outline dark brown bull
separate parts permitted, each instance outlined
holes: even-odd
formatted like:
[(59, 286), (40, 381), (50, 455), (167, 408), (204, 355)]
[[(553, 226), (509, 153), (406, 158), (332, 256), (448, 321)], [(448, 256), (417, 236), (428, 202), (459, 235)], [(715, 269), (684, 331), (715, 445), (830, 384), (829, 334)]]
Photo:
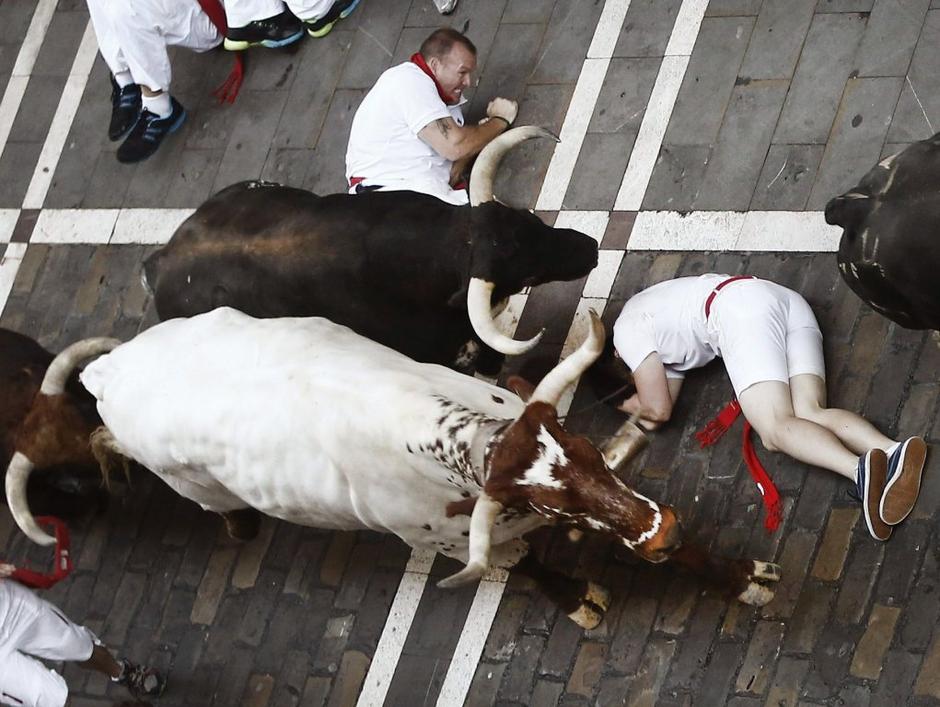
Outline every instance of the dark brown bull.
[(901, 152), (885, 159), (871, 169), (852, 190), (829, 201), (825, 210), (826, 222), (844, 228), (838, 252), (838, 266), (843, 279), (855, 293), (875, 310), (906, 328), (940, 330), (940, 291), (936, 279), (940, 261), (940, 133), (926, 140), (914, 143)]

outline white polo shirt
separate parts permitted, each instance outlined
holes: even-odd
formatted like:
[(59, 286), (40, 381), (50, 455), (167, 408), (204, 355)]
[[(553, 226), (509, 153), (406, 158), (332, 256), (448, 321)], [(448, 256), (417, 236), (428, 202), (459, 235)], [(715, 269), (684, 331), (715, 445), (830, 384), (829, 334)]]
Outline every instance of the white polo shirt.
[(381, 185), (384, 190), (411, 190), (429, 194), (453, 204), (462, 205), (469, 202), (465, 190), (452, 190), (449, 184), (452, 162), (439, 155), (434, 149), (417, 136), (420, 131), (435, 120), (450, 117), (459, 125), (465, 124), (461, 106), (467, 100), (462, 96), (457, 105), (448, 106), (439, 97), (434, 81), (411, 61), (387, 69), (362, 101), (353, 119), (346, 156), (346, 178), (361, 177), (364, 185)]

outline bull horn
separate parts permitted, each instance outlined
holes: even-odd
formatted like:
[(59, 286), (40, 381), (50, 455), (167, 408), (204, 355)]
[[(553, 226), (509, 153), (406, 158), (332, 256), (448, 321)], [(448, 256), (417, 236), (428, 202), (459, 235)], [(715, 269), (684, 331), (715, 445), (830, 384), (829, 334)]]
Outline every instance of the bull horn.
[(119, 339), (103, 337), (83, 339), (67, 347), (56, 356), (47, 369), (39, 392), (46, 395), (59, 395), (63, 393), (69, 377), (78, 365), (86, 360), (111, 351), (122, 343)]
[(473, 329), (484, 343), (499, 352), (508, 355), (517, 355), (527, 352), (535, 346), (542, 336), (542, 331), (529, 340), (517, 341), (499, 331), (495, 323), (492, 312), (491, 302), (494, 283), (478, 278), (471, 278), (467, 289), (467, 310)]
[(13, 456), (7, 469), (5, 481), (5, 491), (9, 508), (15, 522), (26, 535), (33, 541), (41, 545), (55, 545), (55, 538), (44, 532), (36, 522), (28, 506), (27, 493), (27, 487), (29, 476), (35, 466), (23, 453), (16, 451)]
[(556, 407), (562, 395), (568, 387), (576, 382), (587, 368), (598, 358), (603, 349), (606, 336), (604, 326), (596, 312), (592, 308), (589, 312), (590, 320), (590, 329), (587, 337), (577, 350), (556, 366), (543, 378), (536, 388), (528, 403), (544, 402)]
[(469, 534), (469, 556), (467, 566), (457, 573), (441, 580), (437, 583), (438, 587), (448, 589), (464, 585), (468, 583), (482, 579), (489, 565), (489, 559), (491, 544), (491, 532), (496, 519), (503, 508), (502, 504), (489, 497), (482, 490), (475, 503), (471, 516)]
[(520, 126), (506, 131), (489, 142), (476, 158), (471, 172), (469, 188), (469, 197), (471, 206), (476, 206), (482, 203), (494, 200), (493, 189), (493, 183), (500, 163), (505, 153), (517, 145), (527, 140), (538, 137), (548, 137), (558, 142), (559, 138), (548, 130), (538, 126)]

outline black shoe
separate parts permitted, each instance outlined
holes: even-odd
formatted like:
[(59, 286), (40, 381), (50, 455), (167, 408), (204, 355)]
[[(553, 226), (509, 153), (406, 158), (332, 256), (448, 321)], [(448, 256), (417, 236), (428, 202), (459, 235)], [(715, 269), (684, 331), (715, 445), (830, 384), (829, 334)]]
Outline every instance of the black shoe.
[(303, 37), (303, 23), (287, 10), (277, 15), (266, 19), (252, 21), (246, 26), (235, 28), (229, 28), (224, 43), (224, 49), (232, 51), (241, 51), (253, 46), (263, 46), (269, 48), (281, 47), (294, 43)]
[(169, 116), (162, 118), (146, 109), (142, 109), (138, 120), (128, 136), (117, 151), (117, 158), (120, 163), (134, 163), (146, 159), (156, 152), (165, 137), (169, 134), (176, 131), (183, 123), (186, 117), (186, 111), (176, 99), (170, 96), (172, 110)]
[(123, 658), (120, 662), (122, 669), (121, 674), (112, 680), (118, 684), (126, 686), (133, 696), (137, 699), (160, 696), (166, 689), (166, 678), (155, 669), (136, 664)]
[(360, 0), (336, 0), (333, 4), (328, 12), (322, 18), (315, 20), (305, 21), (307, 31), (310, 36), (319, 38), (327, 35), (339, 19), (344, 19), (350, 15), (358, 5)]
[(111, 141), (117, 141), (126, 135), (134, 126), (141, 112), (141, 90), (137, 84), (129, 84), (123, 87), (118, 86), (112, 75), (110, 79), (112, 87), (111, 99), (112, 105), (112, 111), (108, 131), (108, 136)]

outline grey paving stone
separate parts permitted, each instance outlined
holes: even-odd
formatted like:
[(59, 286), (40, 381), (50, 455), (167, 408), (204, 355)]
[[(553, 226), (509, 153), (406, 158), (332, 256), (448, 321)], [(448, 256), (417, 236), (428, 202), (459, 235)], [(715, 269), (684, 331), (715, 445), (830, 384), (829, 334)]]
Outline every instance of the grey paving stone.
[(749, 207), (752, 210), (774, 210), (801, 211), (805, 209), (824, 149), (822, 145), (771, 145), (766, 158)]
[(854, 69), (854, 56), (866, 25), (866, 19), (856, 14), (822, 14), (815, 16), (808, 33), (774, 137), (774, 142), (799, 144), (812, 143), (824, 144), (827, 139), (841, 99), (845, 83)]
[(617, 133), (589, 133), (585, 136), (571, 182), (563, 202), (563, 207), (567, 209), (600, 210), (610, 210), (613, 206), (626, 168), (628, 156), (633, 147), (636, 136), (634, 132), (619, 132)]
[(834, 593), (834, 589), (813, 581), (806, 584), (800, 596), (794, 613), (788, 624), (783, 650), (788, 653), (810, 653), (813, 649), (823, 631), (826, 620)]
[(77, 51), (89, 20), (88, 11), (82, 6), (79, 11), (72, 11), (59, 7), (53, 15), (51, 23), (33, 68), (31, 80), (40, 76), (55, 76), (64, 78), (69, 75)]
[(698, 603), (689, 623), (687, 632), (677, 640), (677, 650), (663, 684), (663, 693), (670, 694), (689, 692), (695, 693), (704, 675), (705, 666), (717, 640), (722, 617), (727, 608), (727, 603), (721, 599), (707, 597)]
[(499, 699), (508, 701), (525, 702), (530, 694), (535, 681), (536, 668), (546, 640), (540, 636), (524, 635), (517, 643), (513, 658), (503, 675), (502, 683), (497, 695)]
[(897, 630), (900, 645), (913, 652), (925, 652), (929, 645), (934, 627), (940, 614), (940, 605), (932, 598), (938, 587), (938, 561), (934, 553), (926, 552), (924, 558), (924, 562), (914, 586)]
[(0, 45), (14, 53), (18, 52), (27, 31), (35, 9), (33, 3), (6, 3), (0, 4)]
[(0, 170), (4, 175), (4, 179), (0, 180), (0, 208), (19, 208), (22, 204), (40, 154), (42, 145), (34, 142), (26, 143), (8, 142), (0, 158)]
[(635, 134), (638, 131), (662, 61), (655, 58), (623, 59), (613, 58), (610, 62), (587, 133), (604, 133), (631, 132)]
[(507, 0), (501, 21), (502, 24), (515, 23), (547, 23), (551, 17), (556, 0)]
[(732, 92), (754, 23), (753, 18), (741, 17), (704, 18), (663, 142), (669, 145), (710, 145), (717, 140), (726, 107)]
[(813, 17), (816, 0), (795, 0), (786, 3), (765, 2), (762, 6), (752, 33), (749, 46), (740, 70), (741, 75), (753, 80), (770, 79), (789, 79), (793, 74), (807, 33)]
[(897, 102), (902, 80), (894, 77), (854, 79), (847, 83), (844, 96), (834, 121), (832, 134), (821, 162), (818, 175), (808, 202), (809, 209), (822, 209), (828, 200), (852, 187), (860, 176), (867, 172), (876, 161), (881, 149), (890, 119)]
[(709, 162), (712, 147), (703, 145), (682, 145), (664, 144), (657, 159), (642, 205), (643, 210), (666, 210), (689, 211), (703, 186), (705, 173)]
[[(59, 102), (59, 96), (65, 81), (65, 77), (52, 75), (38, 75), (31, 77), (24, 94), (16, 117), (13, 122), (8, 138), (9, 142), (34, 143), (43, 143)], [(32, 172), (35, 164), (21, 166)]]
[[(538, 51), (538, 59), (528, 80), (534, 83), (559, 83), (576, 81), (580, 72), (582, 63), (587, 54), (602, 8), (602, 3), (582, 2), (578, 0), (556, 0), (554, 10)], [(492, 65), (488, 61), (487, 72), (492, 71)]]
[[(503, 158), (493, 190), (503, 202), (517, 207), (530, 208), (534, 206), (556, 144), (551, 138), (531, 140), (515, 148)], [(530, 85), (525, 87), (525, 94), (520, 104), (517, 120), (518, 125), (540, 125), (558, 136), (573, 90), (573, 86), (560, 84), (556, 85)]]
[[(359, 31), (353, 36), (348, 55), (348, 59), (345, 63), (337, 87), (343, 89), (370, 89), (380, 74), (389, 66), (399, 34), (410, 5), (410, 0), (388, 0), (380, 3), (364, 3), (355, 11)], [(330, 36), (324, 41), (330, 41)]]
[(663, 57), (681, 3), (677, 0), (639, 0), (630, 4), (613, 53), (613, 57)]
[(884, 567), (875, 594), (877, 602), (898, 606), (905, 605), (926, 548), (929, 529), (926, 523), (918, 521), (909, 521), (893, 535), (890, 551), (886, 551)]
[(882, 544), (862, 543), (857, 545), (848, 565), (841, 585), (835, 607), (834, 617), (843, 623), (858, 624), (866, 616), (869, 602), (885, 558), (885, 548)]
[(163, 196), (161, 206), (168, 208), (193, 208), (198, 206), (214, 193), (214, 185), (224, 154), (223, 149), (186, 149), (181, 156), (177, 168), (172, 174)]
[(345, 154), (349, 131), (354, 114), (366, 92), (338, 90), (334, 93), (325, 127), (321, 133), (316, 147), (311, 156), (309, 168), (302, 187), (323, 195), (345, 190)]
[(893, 116), (887, 138), (889, 142), (901, 142), (906, 143), (930, 137), (940, 126), (940, 104), (937, 97), (939, 77), (931, 69), (940, 60), (937, 43), (934, 39), (936, 33), (928, 28), (940, 26), (940, 11), (932, 10), (926, 14), (925, 27), (914, 51), (901, 93), (897, 108)]
[(763, 0), (710, 0), (706, 9), (706, 17), (727, 16), (743, 16), (748, 15), (755, 16), (759, 13)]
[(843, 13), (854, 12), (863, 13), (871, 11), (875, 0), (819, 0), (817, 7), (817, 13), (831, 13), (839, 12)]
[(915, 46), (920, 35), (925, 14), (929, 8), (930, 0), (908, 0), (902, 7), (890, 0), (876, 0), (871, 12), (867, 27), (856, 57), (856, 66), (860, 76), (904, 76), (907, 72)]
[(239, 116), (232, 126), (230, 138), (224, 154), (218, 168), (212, 190), (214, 192), (239, 181), (260, 178), (277, 125), (281, 110), (287, 98), (287, 91), (243, 91), (239, 96)]
[(480, 662), (470, 686), (464, 707), (488, 707), (496, 702), (496, 697), (506, 665)]
[(347, 59), (354, 37), (350, 31), (338, 27), (330, 33), (330, 42), (310, 42), (297, 61), (295, 72), (272, 142), (272, 153), (277, 148), (305, 149), (312, 148), (316, 143), (326, 119), (331, 98), (341, 71)]
[(745, 210), (750, 202), (773, 132), (773, 128), (786, 95), (787, 85), (785, 81), (761, 81), (735, 87), (729, 102), (718, 138), (705, 172), (702, 187), (693, 203), (695, 209), (722, 209)]
[(533, 83), (531, 72), (538, 58), (537, 50), (539, 41), (544, 32), (544, 26), (527, 24), (501, 27), (497, 32), (483, 72), (470, 102), (464, 109), (464, 115), (469, 120), (474, 120), (484, 115), (487, 103), (494, 97), (499, 96), (515, 100), (521, 100), (527, 84)]

